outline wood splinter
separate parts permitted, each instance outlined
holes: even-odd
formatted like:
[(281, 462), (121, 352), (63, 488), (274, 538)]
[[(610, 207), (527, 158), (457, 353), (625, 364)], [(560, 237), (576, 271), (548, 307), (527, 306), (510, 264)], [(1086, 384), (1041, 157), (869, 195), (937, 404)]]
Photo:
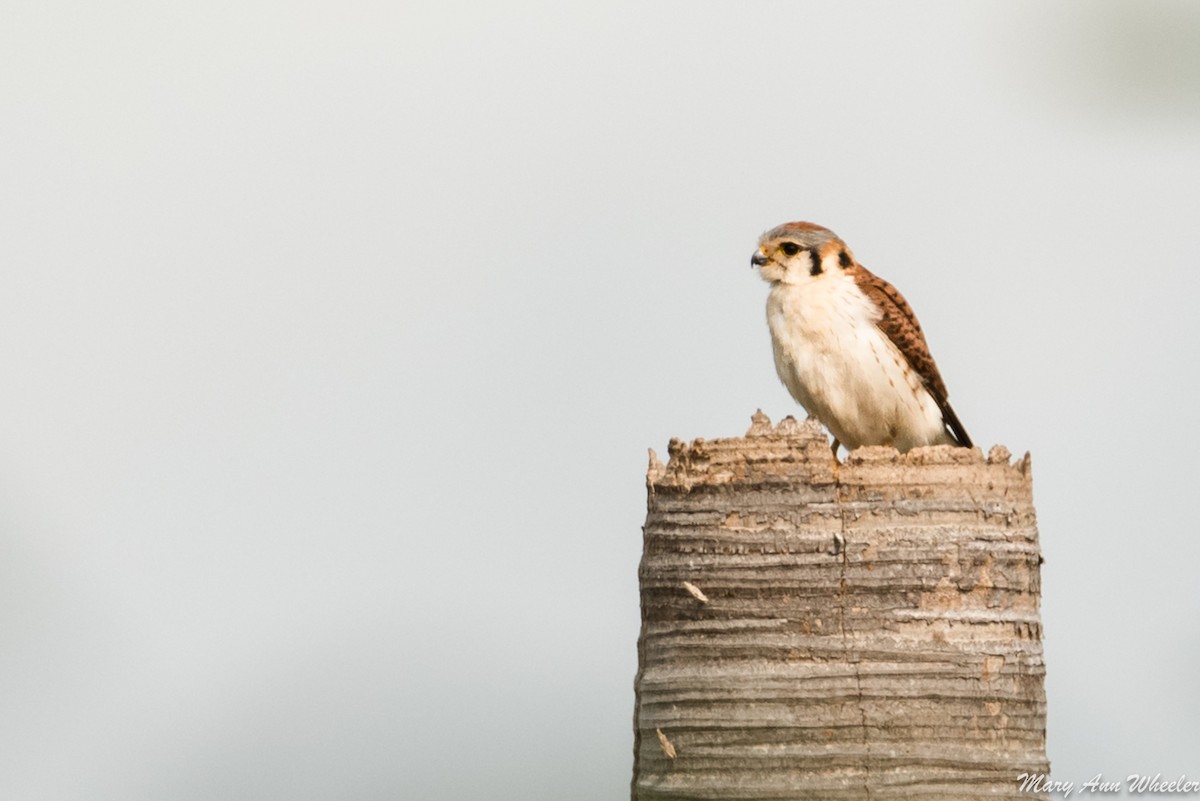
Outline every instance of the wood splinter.
[(709, 600), (705, 594), (695, 585), (687, 581), (683, 581), (683, 587), (695, 598), (705, 604), (709, 603)]
[(656, 728), (656, 733), (665, 756), (671, 760), (675, 760), (677, 755), (675, 747), (673, 745), (662, 731), (661, 728)]

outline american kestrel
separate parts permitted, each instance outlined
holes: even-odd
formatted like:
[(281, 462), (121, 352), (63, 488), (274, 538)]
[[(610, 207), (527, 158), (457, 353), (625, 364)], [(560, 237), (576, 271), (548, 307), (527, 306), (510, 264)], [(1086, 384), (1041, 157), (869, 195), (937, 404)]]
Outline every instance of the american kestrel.
[(912, 309), (897, 290), (858, 263), (845, 243), (828, 229), (808, 222), (789, 222), (763, 233), (751, 262), (771, 287), (766, 306), (777, 373), (795, 400), (833, 432), (835, 455), (840, 441), (848, 450), (867, 445), (890, 445), (903, 452), (917, 446), (947, 444), (972, 447), (971, 440), (949, 404), (946, 389)]

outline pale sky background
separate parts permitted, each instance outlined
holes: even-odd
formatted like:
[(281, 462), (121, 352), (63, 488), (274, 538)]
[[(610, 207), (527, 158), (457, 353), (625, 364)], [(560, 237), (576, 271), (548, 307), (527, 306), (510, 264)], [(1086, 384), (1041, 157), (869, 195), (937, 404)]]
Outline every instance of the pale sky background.
[(958, 412), (977, 444), (1032, 452), (1042, 542), (1050, 757), (1058, 780), (1159, 772), (1200, 779), (1199, 387), (1200, 197), (1200, 5), (1192, 2), (439, 4), (347, 2), (9, 2), (0, 29), (0, 795), (19, 801), (294, 801), (298, 799), (605, 799), (628, 798), (646, 449), (679, 438), (740, 436), (758, 406), (775, 419), (798, 410), (774, 375), (763, 312), (766, 290), (747, 263), (761, 230), (804, 218), (834, 228), (869, 268), (897, 284), (918, 311)]

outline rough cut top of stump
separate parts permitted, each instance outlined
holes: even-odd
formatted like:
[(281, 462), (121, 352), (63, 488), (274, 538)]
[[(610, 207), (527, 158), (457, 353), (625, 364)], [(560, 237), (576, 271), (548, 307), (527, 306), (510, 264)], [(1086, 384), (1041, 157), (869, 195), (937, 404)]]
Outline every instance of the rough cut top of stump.
[(1008, 449), (1002, 445), (993, 446), (985, 458), (979, 449), (948, 446), (917, 447), (903, 454), (890, 447), (868, 446), (851, 451), (839, 466), (832, 458), (829, 439), (823, 427), (813, 417), (801, 422), (788, 415), (775, 427), (761, 409), (752, 416), (752, 423), (744, 438), (696, 439), (689, 443), (673, 438), (668, 445), (669, 460), (665, 466), (651, 448), (646, 483), (651, 492), (675, 492), (717, 488), (723, 485), (788, 485), (831, 486), (853, 480), (886, 485), (903, 474), (905, 483), (911, 485), (915, 477), (924, 476), (932, 483), (969, 482), (989, 487), (1020, 488), (1031, 495), (1031, 465), (1029, 452), (1014, 463)]

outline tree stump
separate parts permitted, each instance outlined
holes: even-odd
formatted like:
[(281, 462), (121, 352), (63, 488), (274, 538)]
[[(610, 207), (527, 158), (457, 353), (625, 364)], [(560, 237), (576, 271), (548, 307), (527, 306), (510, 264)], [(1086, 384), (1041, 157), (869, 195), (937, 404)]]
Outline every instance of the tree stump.
[(1028, 454), (1014, 464), (1001, 445), (984, 458), (978, 450), (938, 446), (898, 454), (893, 448), (859, 448), (837, 465), (820, 424), (786, 418), (776, 427), (759, 411), (744, 438), (672, 443), (665, 467), (651, 454), (640, 579), (642, 618), (636, 686), (633, 799), (718, 799), (1029, 799), (1038, 795), (1020, 791), (1019, 776), (1047, 773), (1043, 658), (1039, 609), (1041, 563)]

